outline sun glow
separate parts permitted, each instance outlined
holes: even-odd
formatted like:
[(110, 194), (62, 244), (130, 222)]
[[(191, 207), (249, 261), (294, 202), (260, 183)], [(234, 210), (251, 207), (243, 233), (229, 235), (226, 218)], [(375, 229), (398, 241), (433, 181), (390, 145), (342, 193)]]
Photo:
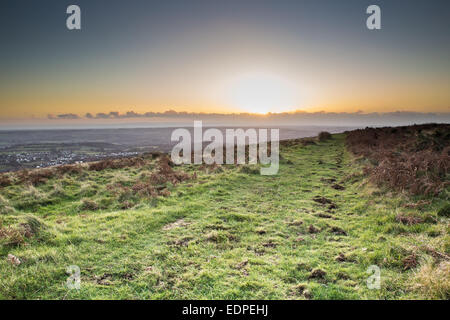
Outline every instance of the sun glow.
[(264, 74), (248, 74), (239, 77), (232, 81), (229, 92), (229, 100), (232, 105), (242, 111), (252, 113), (265, 114), (271, 112), (273, 113), (289, 111), (295, 109), (296, 102), (296, 91), (293, 85), (284, 79), (275, 76)]

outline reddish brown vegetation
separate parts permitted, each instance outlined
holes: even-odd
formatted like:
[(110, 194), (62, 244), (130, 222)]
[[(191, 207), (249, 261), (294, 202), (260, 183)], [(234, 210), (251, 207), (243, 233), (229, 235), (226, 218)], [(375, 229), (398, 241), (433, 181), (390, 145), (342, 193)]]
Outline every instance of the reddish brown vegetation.
[(36, 227), (29, 223), (22, 223), (17, 226), (9, 226), (5, 227), (0, 224), (0, 239), (4, 245), (17, 245), (25, 243), (26, 239), (34, 236), (37, 232)]
[(308, 232), (311, 234), (318, 233), (321, 231), (312, 225), (310, 225), (308, 229)]
[(398, 214), (395, 218), (397, 222), (407, 225), (411, 225), (418, 224), (423, 222), (423, 219), (420, 217), (402, 214)]
[(35, 186), (41, 184), (46, 183), (49, 179), (62, 176), (66, 174), (78, 174), (82, 173), (83, 169), (80, 165), (75, 164), (71, 165), (65, 165), (46, 168), (30, 170), (26, 170), (26, 169), (16, 172), (17, 183), (21, 184), (26, 182)]
[(430, 201), (421, 200), (416, 203), (408, 203), (403, 205), (403, 207), (412, 209), (416, 209), (416, 208), (420, 209), (427, 205), (431, 204), (431, 201)]
[(54, 168), (56, 172), (60, 175), (69, 174), (78, 174), (82, 173), (83, 169), (80, 165), (62, 165)]
[(395, 189), (416, 194), (435, 195), (440, 193), (449, 183), (447, 177), (450, 165), (450, 124), (427, 124), (402, 127), (368, 128), (347, 133), (346, 143), (349, 150), (355, 154), (369, 159), (373, 165), (365, 167), (365, 173), (369, 175), (371, 181), (379, 185), (383, 184)]
[(5, 174), (1, 174), (0, 177), (0, 187), (6, 187), (11, 185), (12, 183), (11, 179), (6, 175)]
[[(34, 186), (45, 183), (50, 179), (56, 177), (60, 177), (64, 175), (82, 174), (86, 167), (79, 164), (68, 164), (59, 166), (30, 170), (24, 169), (13, 174), (14, 179), (5, 174), (0, 174), (0, 187), (6, 187), (16, 183), (17, 184), (21, 184), (25, 183), (34, 185)], [(158, 152), (154, 154), (146, 155), (135, 157), (115, 159), (110, 159), (89, 163), (87, 170), (94, 171), (102, 171), (108, 169), (120, 169), (128, 167), (143, 167), (146, 163), (146, 157), (153, 159), (161, 156)]]
[(184, 181), (196, 179), (196, 172), (192, 175), (186, 173), (182, 171), (177, 171), (172, 168), (174, 165), (170, 159), (165, 155), (164, 156), (160, 156), (160, 158), (156, 172), (152, 173), (149, 178), (145, 181), (139, 181), (134, 184), (131, 188), (132, 192), (141, 196), (147, 197), (168, 196), (170, 195), (170, 191), (167, 188), (167, 182), (175, 185)]
[(148, 197), (156, 197), (158, 194), (157, 190), (151, 184), (142, 182), (139, 182), (132, 186), (132, 189), (135, 194), (136, 193), (141, 196)]
[(35, 186), (41, 184), (46, 183), (50, 179), (54, 177), (59, 177), (65, 174), (80, 174), (84, 169), (79, 165), (73, 165), (65, 165), (59, 166), (40, 169), (36, 169), (30, 170), (25, 169), (20, 171), (18, 171), (13, 174), (14, 180), (4, 174), (0, 176), (0, 187), (4, 187), (9, 186), (13, 184), (31, 184)]
[(18, 172), (17, 174), (18, 182), (21, 183), (29, 183), (35, 186), (44, 183), (49, 179), (55, 175), (54, 168), (48, 168), (46, 169), (39, 169), (30, 171), (28, 170), (23, 170)]
[(145, 165), (145, 160), (141, 157), (135, 157), (131, 158), (109, 159), (90, 163), (88, 169), (91, 171), (102, 171), (108, 169), (120, 169), (128, 167), (140, 167), (144, 165)]
[(174, 185), (186, 180), (194, 179), (196, 175), (194, 172), (194, 177), (182, 171), (176, 171), (172, 169), (173, 165), (172, 161), (166, 156), (160, 158), (159, 163), (159, 167), (157, 171), (150, 176), (150, 182), (155, 185), (159, 185), (164, 184), (169, 182)]
[(6, 245), (17, 245), (21, 244), (25, 242), (25, 235), (24, 231), (10, 226), (8, 227), (0, 227), (0, 240)]
[(414, 253), (412, 253), (412, 254), (404, 258), (402, 262), (403, 264), (404, 270), (406, 270), (415, 268), (418, 264), (418, 258), (416, 254)]

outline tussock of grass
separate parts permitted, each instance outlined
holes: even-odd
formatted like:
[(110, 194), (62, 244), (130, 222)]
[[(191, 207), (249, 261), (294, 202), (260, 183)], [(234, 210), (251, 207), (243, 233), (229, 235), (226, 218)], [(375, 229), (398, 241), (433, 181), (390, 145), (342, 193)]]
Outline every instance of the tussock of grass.
[(419, 270), (414, 273), (413, 289), (417, 291), (420, 295), (429, 299), (442, 299), (446, 300), (450, 299), (450, 261), (443, 261), (436, 264), (437, 263), (428, 262), (421, 266)]
[(34, 200), (41, 200), (46, 197), (45, 193), (35, 187), (36, 186), (31, 185), (27, 185), (23, 193), (23, 197), (27, 199)]
[(99, 208), (98, 204), (94, 201), (87, 199), (83, 199), (80, 206), (80, 210), (93, 211), (95, 211), (99, 209)]
[(2, 196), (0, 194), (0, 215), (2, 215), (11, 214), (15, 212), (15, 210), (14, 208), (10, 206), (10, 202)]
[(47, 228), (44, 222), (40, 219), (30, 214), (14, 215), (8, 219), (3, 219), (8, 222), (8, 226), (3, 226), (4, 221), (0, 221), (0, 244), (7, 246), (13, 245), (14, 246), (18, 245), (25, 244), (27, 240), (43, 235), (43, 233)]

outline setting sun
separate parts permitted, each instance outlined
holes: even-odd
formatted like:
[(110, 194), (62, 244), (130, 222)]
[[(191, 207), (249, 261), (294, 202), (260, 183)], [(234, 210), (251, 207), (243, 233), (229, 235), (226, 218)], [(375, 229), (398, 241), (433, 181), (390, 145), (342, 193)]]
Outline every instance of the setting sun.
[(293, 110), (298, 102), (296, 98), (296, 91), (293, 85), (286, 80), (279, 77), (267, 74), (257, 73), (252, 74), (246, 74), (236, 78), (230, 85), (229, 94), (229, 102), (235, 107), (245, 112), (261, 114), (283, 112)]

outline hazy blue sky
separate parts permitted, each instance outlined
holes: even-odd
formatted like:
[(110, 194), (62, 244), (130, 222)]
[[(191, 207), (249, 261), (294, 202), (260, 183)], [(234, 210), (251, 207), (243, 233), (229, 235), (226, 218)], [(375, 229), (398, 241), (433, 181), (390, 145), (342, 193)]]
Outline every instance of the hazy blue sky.
[[(247, 0), (205, 1), (143, 1), (64, 0), (46, 1), (2, 0), (0, 4), (0, 118), (44, 117), (48, 114), (101, 112), (133, 110), (139, 112), (173, 109), (178, 111), (229, 112), (243, 111), (256, 112), (300, 110), (351, 111), (391, 111), (400, 110), (448, 112), (450, 107), (450, 1), (370, 0), (251, 1)], [(66, 7), (71, 4), (80, 5), (82, 13), (82, 31), (69, 31), (66, 27)], [(377, 3), (382, 9), (382, 30), (371, 31), (366, 28), (366, 7)]]

